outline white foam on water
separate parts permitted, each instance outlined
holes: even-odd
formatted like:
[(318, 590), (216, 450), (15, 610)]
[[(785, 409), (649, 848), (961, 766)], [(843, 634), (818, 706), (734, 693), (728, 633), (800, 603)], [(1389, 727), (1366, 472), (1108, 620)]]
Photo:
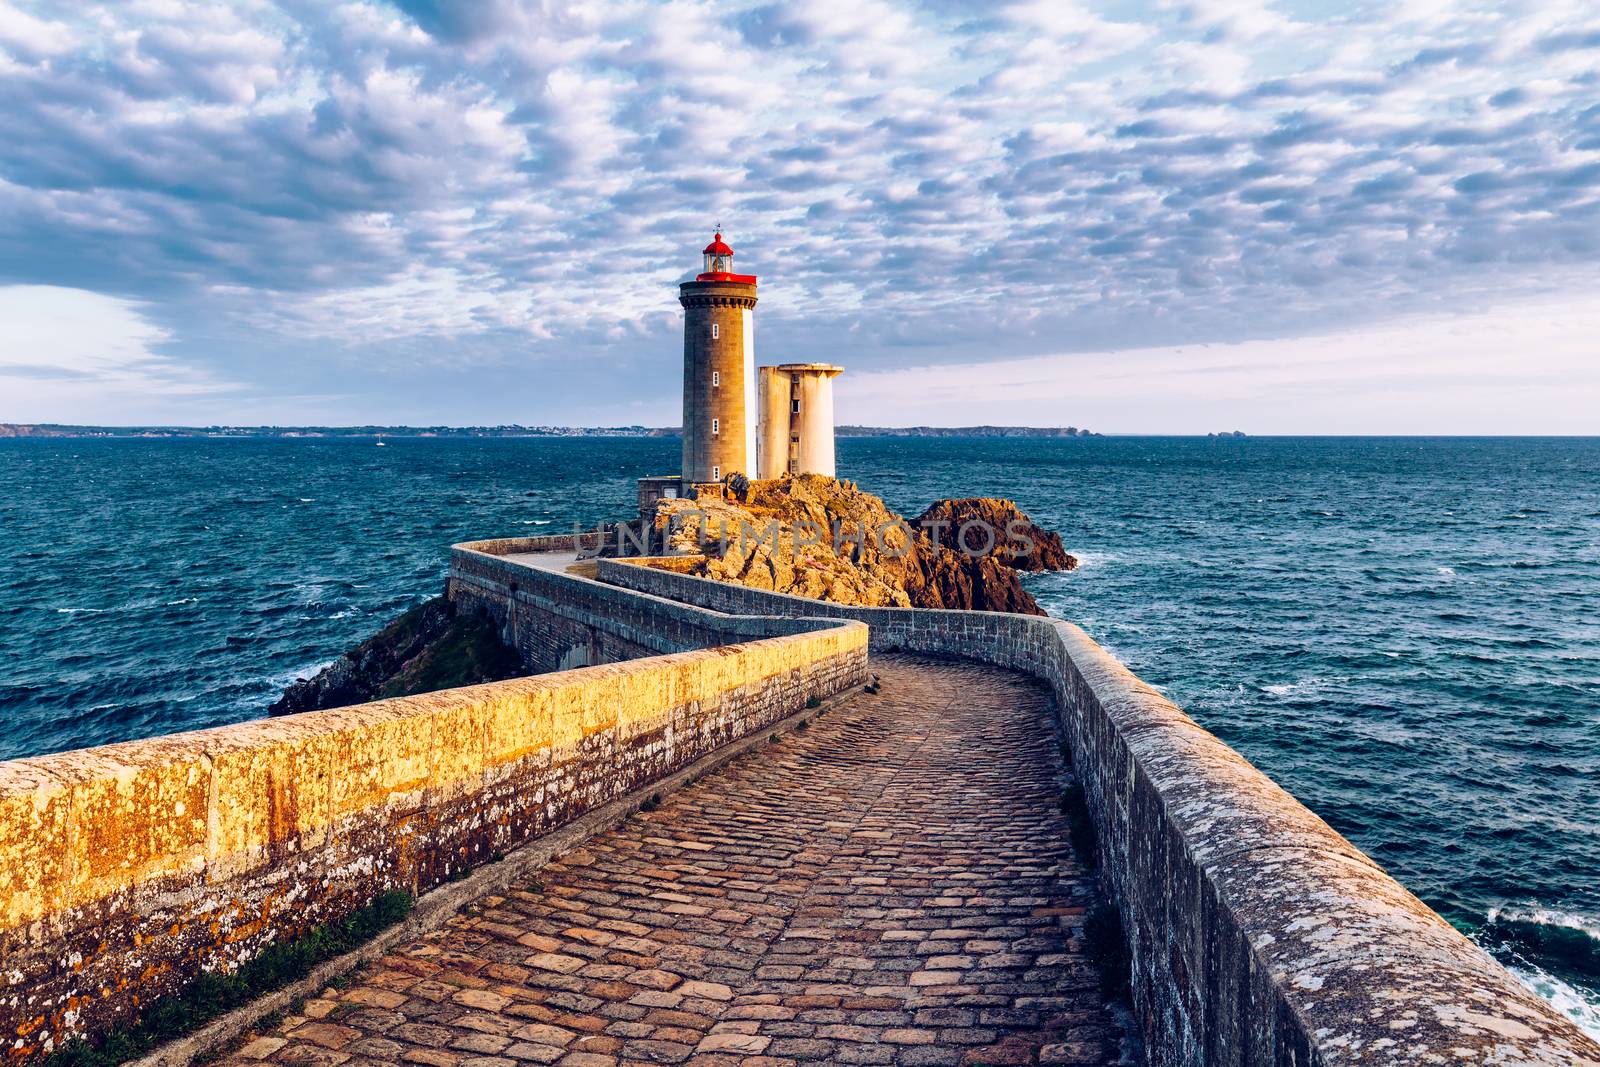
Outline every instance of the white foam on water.
[(1278, 697), (1294, 695), (1320, 687), (1324, 684), (1324, 679), (1317, 677), (1310, 677), (1294, 682), (1265, 685), (1260, 688), (1266, 694)]
[[(1550, 973), (1531, 961), (1520, 956), (1506, 962), (1507, 969), (1528, 988), (1551, 1003), (1590, 1036), (1600, 1039), (1600, 992), (1578, 987)], [(1600, 943), (1600, 920), (1580, 913), (1536, 905), (1503, 904), (1492, 907), (1487, 914), (1488, 923), (1509, 922), (1574, 930)]]
[(1552, 1004), (1589, 1036), (1600, 1039), (1600, 994), (1580, 989), (1550, 974), (1537, 966), (1524, 961), (1507, 965), (1507, 969), (1528, 988)]
[(1489, 922), (1504, 921), (1551, 927), (1559, 927), (1578, 931), (1600, 943), (1600, 920), (1578, 913), (1555, 908), (1532, 905), (1502, 904), (1490, 908), (1487, 917)]

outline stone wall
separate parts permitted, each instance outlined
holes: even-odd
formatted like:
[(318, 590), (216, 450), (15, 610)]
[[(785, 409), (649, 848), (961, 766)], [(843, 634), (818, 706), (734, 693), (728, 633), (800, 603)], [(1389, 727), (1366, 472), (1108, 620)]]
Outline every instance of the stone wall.
[(1055, 693), (1074, 768), (1097, 828), (1103, 881), (1120, 909), (1133, 960), (1133, 996), (1150, 1063), (1159, 1065), (1476, 1064), (1600, 1065), (1600, 1047), (1280, 787), (1116, 661), (1078, 628), (1060, 620), (993, 613), (839, 606), (716, 582), (634, 562), (604, 561), (597, 568), (602, 581), (718, 611), (852, 618), (869, 624), (871, 648), (954, 655), (1025, 671), (1046, 680)]
[[(0, 1062), (26, 1063), (73, 1034), (102, 1032), (207, 969), (231, 968), (269, 944), (346, 914), (392, 888), (421, 891), (661, 777), (865, 678), (865, 628), (825, 621), (717, 619), (708, 613), (573, 579), (569, 594), (579, 605), (588, 586), (596, 616), (627, 600), (636, 610), (618, 614), (616, 640), (674, 654), (0, 764)], [(710, 648), (676, 652), (715, 631)]]
[(559, 571), (542, 569), (507, 557), (515, 554), (571, 551), (572, 535), (466, 543), (453, 547), (448, 594), (461, 610), (486, 612), (500, 624), (502, 638), (517, 649), (528, 669), (541, 672), (711, 647), (815, 629), (822, 621), (782, 615), (764, 618), (722, 614), (680, 604), (669, 599), (643, 597), (620, 588)]

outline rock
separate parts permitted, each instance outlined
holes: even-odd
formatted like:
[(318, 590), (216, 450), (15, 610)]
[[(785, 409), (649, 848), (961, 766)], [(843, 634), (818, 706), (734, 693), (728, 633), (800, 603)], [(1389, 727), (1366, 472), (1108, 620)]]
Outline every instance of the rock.
[(389, 697), (428, 692), (514, 677), (526, 674), (514, 649), (503, 643), (491, 619), (475, 615), (460, 615), (446, 598), (441, 596), (412, 608), (313, 677), (295, 681), (267, 711), (273, 716), (345, 706)]
[(988, 531), (993, 531), (993, 542), (988, 554), (1017, 569), (1033, 572), (1073, 570), (1079, 565), (1077, 559), (1066, 552), (1059, 535), (1035, 525), (1012, 501), (993, 498), (965, 498), (938, 501), (925, 510), (915, 521), (916, 528), (940, 543), (955, 547), (962, 527), (973, 522), (981, 525), (969, 529), (965, 544), (971, 551), (981, 550), (989, 540)]
[[(653, 518), (658, 538), (665, 536), (671, 551), (691, 557), (687, 572), (723, 581), (849, 605), (947, 608), (1045, 614), (1021, 583), (1018, 572), (994, 554), (969, 556), (929, 540), (877, 498), (850, 483), (818, 475), (799, 475), (749, 483), (743, 502), (714, 498), (661, 500)], [(952, 502), (951, 515), (997, 515), (1002, 535), (1009, 518), (1027, 519), (1008, 501)], [(1056, 537), (1028, 524), (1053, 561), (1069, 560)]]

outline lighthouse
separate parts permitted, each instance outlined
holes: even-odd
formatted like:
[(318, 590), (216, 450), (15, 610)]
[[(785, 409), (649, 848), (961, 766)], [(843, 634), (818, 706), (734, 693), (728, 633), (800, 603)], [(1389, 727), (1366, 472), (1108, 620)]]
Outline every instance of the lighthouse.
[(692, 280), (679, 283), (679, 301), (684, 309), (682, 463), (680, 475), (641, 478), (637, 484), (640, 521), (650, 523), (660, 499), (724, 494), (727, 480), (736, 473), (753, 480), (808, 474), (835, 475), (832, 381), (842, 368), (827, 362), (792, 363), (756, 368), (752, 314), (757, 301), (757, 277), (734, 272), (734, 252), (718, 231), (702, 252), (704, 269)]
[(703, 270), (694, 280), (680, 283), (679, 301), (685, 310), (682, 453), (681, 477), (686, 487), (721, 482), (735, 472), (754, 478), (756, 457), (756, 375), (752, 313), (757, 302), (757, 277), (733, 272), (733, 251), (718, 232), (703, 251)]

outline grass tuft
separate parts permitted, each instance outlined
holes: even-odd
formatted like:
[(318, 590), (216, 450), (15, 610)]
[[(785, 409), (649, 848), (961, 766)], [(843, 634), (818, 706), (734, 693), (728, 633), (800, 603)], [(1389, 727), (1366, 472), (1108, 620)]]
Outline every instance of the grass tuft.
[(44, 1060), (44, 1067), (115, 1067), (143, 1055), (161, 1043), (188, 1034), (216, 1018), (255, 999), (304, 978), (316, 965), (352, 950), (406, 917), (415, 902), (409, 892), (395, 889), (343, 919), (318, 925), (304, 936), (288, 943), (271, 945), (230, 974), (204, 973), (178, 994), (155, 1001), (133, 1025), (116, 1030), (93, 1043), (78, 1038)]

